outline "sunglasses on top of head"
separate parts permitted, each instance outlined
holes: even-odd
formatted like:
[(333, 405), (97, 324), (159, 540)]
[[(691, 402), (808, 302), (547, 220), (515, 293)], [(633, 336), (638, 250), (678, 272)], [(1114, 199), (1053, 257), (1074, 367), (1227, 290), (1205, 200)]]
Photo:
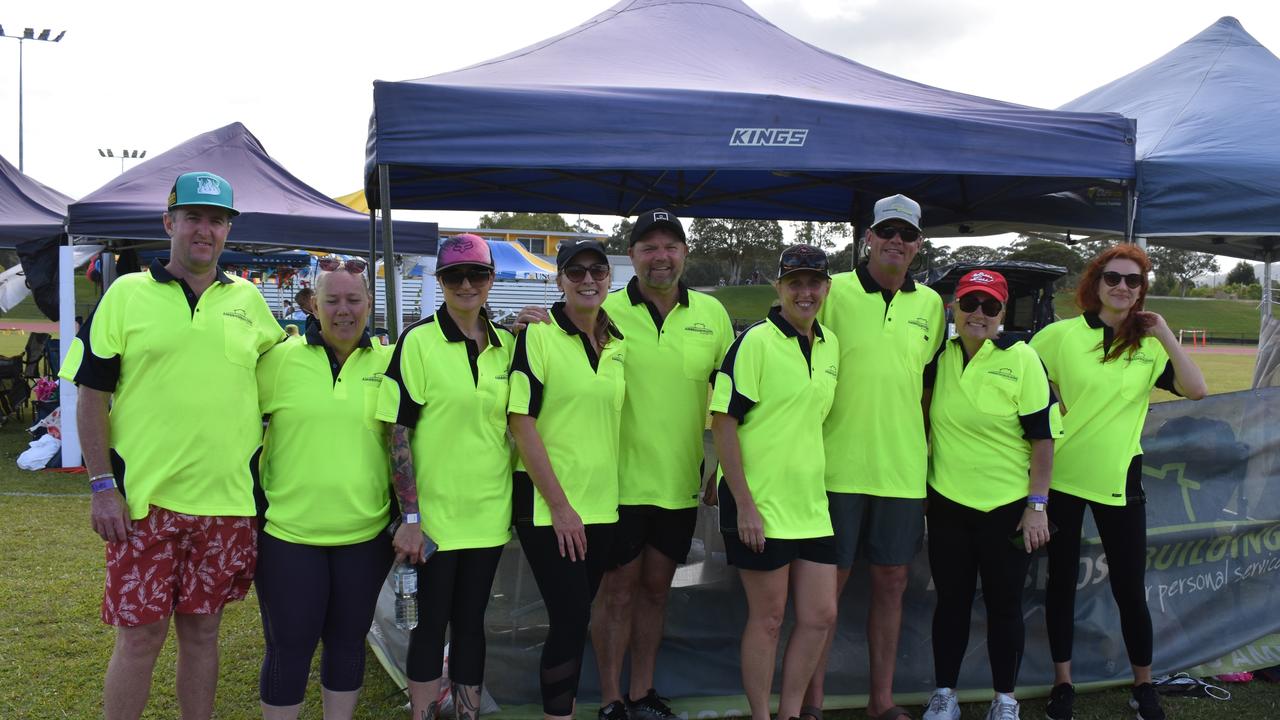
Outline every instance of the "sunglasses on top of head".
[(447, 287), (454, 289), (460, 287), (465, 279), (474, 287), (489, 282), (493, 276), (493, 272), (487, 268), (457, 268), (444, 270), (438, 274), (437, 278)]
[(357, 274), (361, 274), (367, 269), (367, 262), (360, 258), (353, 258), (345, 260), (335, 255), (330, 255), (320, 258), (317, 262), (319, 269), (323, 271), (330, 272), (343, 268), (350, 273)]
[(1105, 271), (1101, 276), (1106, 285), (1110, 287), (1115, 287), (1119, 285), (1122, 280), (1129, 289), (1138, 289), (1143, 283), (1145, 276), (1138, 273), (1122, 274), (1118, 272), (1110, 271)]
[(606, 280), (609, 277), (610, 269), (609, 265), (602, 263), (597, 263), (589, 266), (585, 266), (580, 264), (573, 264), (567, 265), (559, 271), (570, 281), (574, 283), (582, 282), (589, 272), (593, 280), (598, 282)]
[(886, 240), (892, 239), (895, 235), (901, 238), (902, 242), (913, 243), (919, 240), (922, 235), (919, 230), (890, 225), (882, 225), (877, 227), (873, 228), (873, 232), (881, 239)]
[(997, 317), (1003, 309), (1003, 303), (993, 298), (979, 299), (976, 293), (966, 295), (958, 299), (956, 303), (960, 310), (966, 313), (971, 313), (980, 308), (985, 316), (990, 317)]

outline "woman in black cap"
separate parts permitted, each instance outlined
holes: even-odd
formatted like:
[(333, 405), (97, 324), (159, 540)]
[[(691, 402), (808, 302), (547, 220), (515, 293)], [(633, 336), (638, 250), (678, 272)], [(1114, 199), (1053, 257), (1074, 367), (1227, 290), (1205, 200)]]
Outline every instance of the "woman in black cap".
[(771, 309), (767, 318), (746, 329), (731, 346), (717, 375), (711, 407), (713, 436), (722, 471), (719, 490), (720, 524), (729, 563), (736, 566), (747, 596), (748, 617), (741, 644), (742, 680), (754, 720), (770, 720), (769, 702), (779, 634), (789, 593), (793, 595), (796, 619), (785, 651), (778, 718), (798, 717), (802, 699), (836, 615), (836, 551), (825, 489), (825, 458), (822, 427), (834, 396), (839, 360), (838, 340), (815, 320), (830, 287), (827, 256), (819, 248), (797, 244), (782, 252), (776, 287), (781, 304)]
[(520, 454), (513, 485), (515, 529), (544, 600), (549, 627), (540, 662), (540, 680), (544, 715), (553, 719), (573, 716), (592, 602), (608, 561), (614, 526), (617, 522), (619, 429), (624, 395), (624, 340), (601, 307), (610, 288), (611, 272), (603, 245), (591, 239), (563, 243), (557, 254), (557, 283), (566, 298), (551, 307), (552, 322), (530, 324), (517, 338), (510, 377), (509, 424)]

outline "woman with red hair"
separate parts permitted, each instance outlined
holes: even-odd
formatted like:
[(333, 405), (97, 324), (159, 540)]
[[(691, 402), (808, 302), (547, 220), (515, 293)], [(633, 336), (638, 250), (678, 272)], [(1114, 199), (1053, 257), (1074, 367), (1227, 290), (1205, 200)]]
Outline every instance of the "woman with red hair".
[(1125, 244), (1107, 249), (1089, 263), (1079, 283), (1075, 299), (1083, 315), (1049, 325), (1032, 339), (1032, 347), (1038, 351), (1061, 401), (1064, 435), (1055, 445), (1052, 486), (1048, 499), (1048, 518), (1060, 530), (1049, 543), (1046, 618), (1056, 678), (1046, 711), (1051, 720), (1071, 720), (1074, 692), (1071, 680), (1071, 661), (1082, 522), (1086, 507), (1091, 510), (1108, 560), (1111, 589), (1120, 613), (1121, 629), (1135, 679), (1130, 704), (1140, 720), (1165, 720), (1151, 677), (1153, 631), (1145, 594), (1146, 536), (1145, 495), (1141, 484), (1142, 458), (1140, 438), (1153, 386), (1195, 400), (1205, 397), (1207, 390), (1201, 370), (1191, 361), (1161, 315), (1143, 310), (1152, 262), (1137, 245)]

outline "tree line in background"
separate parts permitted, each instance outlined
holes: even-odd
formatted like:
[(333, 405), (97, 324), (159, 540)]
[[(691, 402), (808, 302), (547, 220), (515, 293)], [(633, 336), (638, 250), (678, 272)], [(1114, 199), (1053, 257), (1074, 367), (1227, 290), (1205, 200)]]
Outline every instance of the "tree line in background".
[[(766, 282), (775, 275), (777, 258), (787, 241), (782, 223), (771, 220), (695, 218), (685, 223), (691, 254), (686, 264), (685, 281), (694, 286), (732, 285)], [(1020, 236), (1007, 246), (994, 248), (976, 245), (940, 246), (926, 237), (915, 260), (913, 270), (925, 270), (962, 262), (1017, 260), (1065, 266), (1068, 275), (1056, 284), (1061, 288), (1072, 288), (1088, 261), (1111, 244), (1107, 241), (1081, 241), (1069, 244), (1031, 236)], [(1151, 295), (1212, 296), (1220, 292), (1241, 298), (1260, 299), (1262, 293), (1252, 264), (1242, 261), (1229, 272), (1222, 287), (1196, 287), (1195, 278), (1220, 271), (1216, 257), (1206, 253), (1153, 246), (1149, 250), (1155, 273)], [(584, 217), (571, 224), (557, 213), (498, 213), (484, 214), (478, 223), (480, 228), (537, 230), (559, 232), (588, 232), (606, 235), (603, 241), (610, 254), (626, 254), (632, 223), (629, 219), (620, 219), (608, 233)], [(862, 251), (862, 240), (853, 238), (849, 222), (791, 222), (792, 242), (809, 244), (828, 250), (833, 270), (853, 269), (855, 251)]]

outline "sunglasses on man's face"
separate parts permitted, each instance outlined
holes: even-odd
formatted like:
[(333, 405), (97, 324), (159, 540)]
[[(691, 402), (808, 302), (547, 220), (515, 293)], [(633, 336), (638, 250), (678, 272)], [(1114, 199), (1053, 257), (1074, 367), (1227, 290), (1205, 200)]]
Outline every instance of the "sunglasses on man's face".
[(598, 263), (588, 266), (577, 264), (571, 264), (566, 266), (560, 271), (570, 282), (579, 283), (583, 281), (589, 272), (592, 279), (598, 282), (606, 280), (609, 276), (610, 268), (608, 264)]
[(353, 274), (361, 274), (367, 269), (367, 262), (359, 258), (355, 258), (344, 260), (337, 256), (330, 255), (320, 258), (317, 262), (319, 269), (323, 271), (330, 272), (338, 270), (340, 267)]
[(1106, 285), (1110, 287), (1116, 287), (1123, 280), (1126, 286), (1131, 289), (1137, 289), (1143, 284), (1144, 276), (1138, 273), (1122, 274), (1118, 272), (1110, 271), (1105, 271), (1101, 276)]
[(959, 309), (966, 313), (971, 313), (981, 308), (983, 314), (988, 317), (997, 317), (1003, 309), (1003, 303), (993, 298), (987, 298), (980, 301), (976, 293), (963, 296), (957, 300), (957, 305)]
[(900, 237), (903, 242), (910, 243), (917, 242), (921, 237), (921, 232), (911, 228), (905, 228), (889, 225), (884, 225), (872, 229), (876, 236), (883, 240), (889, 240), (896, 236)]
[(452, 290), (461, 287), (464, 280), (469, 282), (471, 286), (476, 287), (489, 282), (492, 278), (492, 271), (486, 268), (473, 268), (469, 269), (452, 269), (443, 271), (437, 276), (441, 283)]

